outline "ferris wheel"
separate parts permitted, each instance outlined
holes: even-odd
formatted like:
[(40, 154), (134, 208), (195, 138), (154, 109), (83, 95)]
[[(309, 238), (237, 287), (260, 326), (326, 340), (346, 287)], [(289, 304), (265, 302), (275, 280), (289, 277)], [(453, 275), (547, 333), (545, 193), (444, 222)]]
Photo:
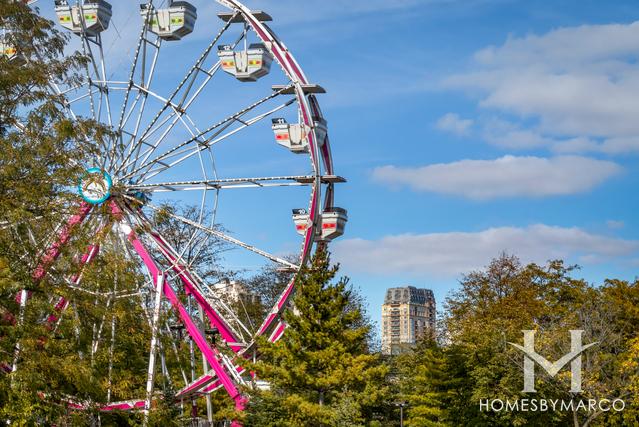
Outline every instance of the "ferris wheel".
[[(48, 6), (55, 22), (72, 34), (74, 46), (88, 58), (82, 81), (72, 85), (50, 80), (51, 92), (65, 99), (64, 114), (71, 120), (90, 118), (110, 131), (98, 147), (77, 186), (78, 201), (74, 214), (66, 219), (43, 250), (44, 254), (32, 277), (39, 281), (51, 272), (68, 242), (78, 233), (88, 233), (96, 239), (76, 261), (81, 267), (93, 262), (105, 250), (122, 251), (145, 278), (132, 292), (115, 283), (113, 289), (102, 293), (89, 289), (108, 307), (120, 298), (140, 303), (150, 330), (146, 387), (140, 396), (121, 396), (109, 389), (108, 399), (99, 406), (101, 411), (151, 410), (156, 395), (157, 375), (171, 376), (166, 360), (173, 356), (182, 374), (169, 379), (177, 388), (176, 399), (184, 401), (205, 396), (222, 387), (234, 401), (236, 409), (243, 410), (247, 398), (239, 389), (253, 380), (243, 367), (243, 360), (257, 357), (256, 338), (263, 337), (274, 343), (285, 333), (286, 325), (282, 317), (294, 294), (297, 274), (313, 252), (343, 234), (347, 218), (346, 210), (334, 206), (334, 186), (346, 181), (334, 172), (327, 125), (317, 98), (325, 89), (307, 78), (290, 51), (267, 24), (273, 18), (263, 11), (252, 11), (236, 0), (148, 1), (138, 6), (113, 4), (103, 0), (55, 0), (50, 6), (40, 0), (39, 7)], [(243, 319), (218, 288), (197, 273), (197, 255), (215, 240), (233, 248), (233, 263), (270, 264), (289, 272), (291, 278), (264, 318)], [(151, 218), (158, 212), (190, 230), (188, 240), (177, 248)], [(115, 348), (123, 331), (108, 322), (93, 327), (99, 345)], [(60, 323), (72, 301), (60, 296), (45, 321), (53, 325)], [(0, 55), (12, 61), (28, 61), (6, 36), (0, 42)], [(179, 361), (179, 351), (187, 342), (202, 361), (197, 370), (186, 360)], [(164, 206), (186, 203), (197, 207), (189, 217)], [(64, 279), (71, 288), (83, 291), (82, 273)], [(299, 241), (294, 259), (281, 254), (294, 237)], [(16, 297), (23, 309), (28, 303), (30, 294), (24, 291)], [(208, 11), (215, 2), (223, 9), (217, 16), (197, 12)], [(118, 14), (130, 16), (123, 26), (114, 24)], [(76, 144), (99, 144), (86, 134)], [(69, 406), (81, 410), (86, 405), (70, 398)], [(178, 326), (167, 324), (167, 312)], [(110, 360), (109, 373), (118, 367)], [(218, 338), (213, 341), (208, 335), (213, 331)], [(10, 369), (20, 369), (16, 362)]]

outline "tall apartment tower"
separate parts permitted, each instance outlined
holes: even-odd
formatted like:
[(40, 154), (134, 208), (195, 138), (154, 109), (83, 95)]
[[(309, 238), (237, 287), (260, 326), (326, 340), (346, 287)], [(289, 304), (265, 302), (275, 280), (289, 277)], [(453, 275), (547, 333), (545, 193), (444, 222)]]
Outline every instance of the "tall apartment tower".
[(387, 290), (384, 303), (382, 307), (382, 353), (387, 355), (400, 353), (414, 344), (427, 333), (433, 333), (435, 329), (436, 315), (436, 304), (432, 290), (426, 289), (419, 289), (412, 286), (392, 288)]

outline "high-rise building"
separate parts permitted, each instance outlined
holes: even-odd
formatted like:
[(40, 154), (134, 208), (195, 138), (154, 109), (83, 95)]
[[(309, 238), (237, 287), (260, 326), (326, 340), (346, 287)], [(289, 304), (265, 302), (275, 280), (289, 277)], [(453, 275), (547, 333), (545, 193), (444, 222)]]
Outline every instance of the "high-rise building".
[(434, 333), (436, 318), (436, 304), (432, 290), (426, 289), (421, 289), (411, 286), (392, 288), (387, 290), (382, 310), (382, 353), (387, 355), (400, 353), (414, 344), (427, 333)]

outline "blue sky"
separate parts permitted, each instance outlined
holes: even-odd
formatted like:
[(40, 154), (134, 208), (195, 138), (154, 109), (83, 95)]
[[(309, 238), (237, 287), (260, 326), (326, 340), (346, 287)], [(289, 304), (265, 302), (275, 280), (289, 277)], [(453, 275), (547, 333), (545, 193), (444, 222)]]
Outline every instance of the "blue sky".
[[(639, 264), (639, 231), (637, 221), (637, 153), (639, 149), (639, 68), (639, 23), (633, 23), (639, 9), (635, 2), (560, 1), (488, 1), (310, 2), (299, 13), (317, 16), (300, 18), (306, 25), (287, 24), (277, 28), (309, 73), (330, 91), (323, 99), (329, 121), (338, 170), (350, 180), (340, 191), (338, 201), (349, 209), (350, 220), (346, 236), (334, 245), (335, 257), (369, 301), (371, 316), (378, 321), (385, 288), (405, 284), (432, 288), (440, 304), (464, 273), (483, 266), (503, 250), (520, 256), (524, 262), (561, 258), (582, 265), (581, 275), (594, 284), (606, 277), (634, 278)], [(287, 23), (298, 13), (281, 11)]]
[[(519, 256), (526, 263), (558, 258), (582, 265), (581, 276), (598, 285), (606, 277), (633, 279), (639, 266), (639, 225), (637, 221), (639, 130), (639, 21), (639, 7), (634, 1), (396, 0), (311, 0), (246, 1), (247, 6), (269, 12), (274, 18), (272, 26), (298, 60), (309, 77), (329, 90), (320, 100), (327, 118), (337, 172), (350, 181), (338, 188), (336, 204), (349, 209), (348, 233), (333, 245), (334, 258), (368, 300), (371, 317), (379, 321), (385, 288), (407, 284), (434, 289), (439, 306), (464, 273), (483, 267), (503, 250)], [(269, 246), (277, 253), (291, 252), (297, 245), (289, 216), (291, 204), (284, 196), (223, 197), (221, 222), (240, 237)], [(197, 1), (199, 18), (195, 33), (172, 48), (172, 61), (161, 65), (169, 77), (180, 77), (183, 56), (193, 55), (219, 26), (213, 14), (220, 9), (211, 2)], [(227, 175), (240, 176), (259, 166), (264, 174), (286, 169), (297, 172), (300, 165), (262, 153), (255, 157), (229, 149)], [(121, 35), (107, 42), (109, 52), (126, 65), (126, 48), (137, 35), (137, 11), (113, 19)], [(235, 94), (233, 87), (219, 90), (219, 97), (193, 112), (203, 117), (223, 109), (218, 101)], [(287, 229), (282, 233), (270, 228), (269, 224)], [(121, 5), (114, 1), (114, 14)], [(167, 91), (170, 84), (160, 80)]]

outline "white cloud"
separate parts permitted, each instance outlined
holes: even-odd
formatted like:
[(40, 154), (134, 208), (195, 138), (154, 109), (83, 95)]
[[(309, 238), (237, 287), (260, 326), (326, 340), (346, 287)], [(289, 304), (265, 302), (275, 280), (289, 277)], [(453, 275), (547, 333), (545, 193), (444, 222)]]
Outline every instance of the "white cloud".
[(621, 229), (625, 227), (625, 225), (624, 221), (616, 220), (608, 220), (606, 223), (607, 226), (612, 229)]
[(611, 138), (606, 140), (602, 143), (595, 147), (595, 151), (599, 151), (610, 154), (619, 154), (627, 152), (639, 152), (639, 135), (635, 136), (625, 137)]
[(445, 164), (436, 164), (414, 168), (405, 168), (390, 166), (376, 168), (373, 172), (373, 177), (376, 181), (392, 186), (408, 186), (414, 190), (458, 195), (474, 199), (491, 199), (501, 197), (514, 197), (519, 196), (536, 197), (564, 195), (586, 192), (611, 177), (620, 173), (623, 169), (616, 163), (576, 156), (562, 156), (551, 158), (505, 156), (494, 160), (463, 160)]
[(517, 149), (529, 149), (548, 146), (553, 144), (555, 140), (543, 136), (533, 130), (527, 129), (523, 129), (513, 123), (495, 118), (482, 122), (483, 130), (483, 138), (490, 143), (504, 148)]
[(473, 124), (473, 120), (467, 119), (463, 119), (458, 115), (454, 113), (448, 113), (443, 116), (437, 121), (436, 126), (439, 130), (450, 132), (456, 135), (461, 136), (468, 135), (471, 128)]
[(590, 233), (576, 227), (566, 228), (537, 224), (525, 228), (513, 227), (490, 228), (479, 232), (457, 232), (422, 234), (406, 234), (384, 237), (378, 240), (352, 239), (337, 242), (333, 247), (335, 259), (341, 263), (346, 270), (388, 275), (399, 274), (415, 274), (445, 277), (456, 276), (481, 268), (489, 263), (491, 258), (497, 256), (503, 251), (517, 255), (524, 262), (533, 262), (542, 263), (550, 259), (563, 259), (587, 265), (621, 257), (636, 257), (639, 249), (639, 241), (624, 240)]
[(636, 95), (639, 91), (639, 21), (631, 24), (590, 25), (558, 29), (541, 36), (531, 35), (520, 38), (509, 38), (502, 46), (485, 48), (474, 55), (475, 70), (450, 77), (444, 81), (444, 86), (478, 92), (480, 96), (479, 105), (489, 110), (517, 116), (521, 121), (536, 121), (529, 135), (510, 135), (506, 133), (489, 141), (501, 145), (530, 144), (536, 137), (538, 145), (564, 144), (557, 151), (569, 152), (591, 151), (615, 154), (639, 150), (639, 99)]

